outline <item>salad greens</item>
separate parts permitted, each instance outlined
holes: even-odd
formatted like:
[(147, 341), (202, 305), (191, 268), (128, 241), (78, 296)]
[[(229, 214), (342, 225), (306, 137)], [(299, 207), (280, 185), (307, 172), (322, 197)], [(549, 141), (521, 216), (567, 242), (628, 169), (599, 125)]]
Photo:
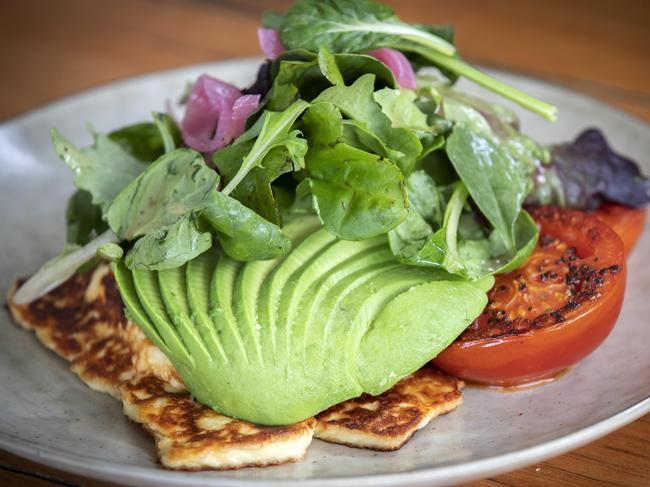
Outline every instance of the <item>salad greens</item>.
[(444, 39), (424, 29), (401, 22), (395, 15), (390, 7), (365, 0), (350, 2), (343, 0), (320, 1), (316, 0), (303, 0), (296, 3), (291, 7), (278, 27), (282, 44), (288, 48), (302, 48), (315, 51), (324, 45), (336, 52), (361, 52), (370, 50), (376, 47), (394, 47), (399, 43), (404, 41), (430, 49), (448, 56), (455, 54), (456, 48)]
[[(69, 243), (88, 246), (91, 251), (77, 249), (78, 256), (95, 256), (97, 246), (92, 238), (101, 234), (106, 242), (124, 242), (125, 262), (129, 268), (160, 270), (178, 267), (210, 248), (216, 241), (227, 254), (238, 260), (270, 259), (289, 252), (291, 242), (281, 229), (297, 212), (315, 212), (329, 232), (342, 239), (359, 240), (385, 235), (396, 258), (408, 265), (438, 267), (473, 280), (511, 267), (531, 253), (537, 233), (522, 207), (547, 153), (516, 130), (516, 118), (506, 110), (458, 92), (447, 83), (431, 76), (419, 77), (417, 90), (401, 88), (391, 68), (372, 56), (372, 48), (400, 48), (421, 65), (437, 55), (448, 61), (431, 63), (453, 78), (464, 70), (450, 68), (449, 58), (465, 66), (456, 56), (451, 28), (404, 24), (387, 7), (366, 1), (358, 2), (299, 0), (284, 16), (266, 15), (267, 25), (275, 25), (286, 50), (261, 72), (251, 92), (262, 98), (247, 120), (247, 129), (226, 146), (206, 155), (186, 147), (178, 124), (168, 115), (153, 113), (153, 122), (126, 127), (107, 135), (93, 133), (94, 145), (78, 150), (56, 130), (51, 131), (56, 153), (73, 169), (78, 192), (71, 198), (67, 214)], [(227, 91), (237, 100), (236, 88), (214, 82)], [(201, 120), (200, 106), (193, 107), (194, 123)], [(530, 108), (544, 112), (544, 103), (534, 102)], [(401, 69), (411, 69), (404, 57)]]
[[(106, 135), (91, 132), (95, 143), (79, 150), (54, 128), (51, 135), (55, 151), (74, 172), (77, 191), (70, 199), (66, 213), (68, 249), (58, 265), (47, 267), (51, 281), (70, 274), (70, 267), (94, 258), (99, 244), (122, 242), (127, 267), (154, 270), (180, 267), (217, 243), (229, 256), (242, 261), (274, 258), (290, 252), (291, 242), (282, 227), (298, 215), (315, 212), (324, 227), (339, 239), (362, 240), (384, 235), (396, 259), (407, 265), (441, 268), (470, 280), (516, 268), (532, 252), (538, 235), (535, 224), (523, 208), (525, 202), (547, 202), (592, 207), (604, 198), (639, 206), (650, 199), (647, 182), (632, 163), (614, 153), (596, 133), (582, 136), (572, 145), (544, 148), (520, 132), (516, 114), (503, 106), (460, 92), (451, 85), (462, 75), (551, 119), (556, 109), (504, 85), (469, 66), (457, 56), (452, 27), (403, 23), (390, 8), (365, 0), (360, 2), (299, 0), (285, 14), (267, 13), (263, 24), (277, 31), (285, 51), (262, 65), (255, 84), (238, 97), (236, 88), (218, 81), (212, 82), (249, 106), (245, 132), (232, 134), (233, 142), (211, 153), (200, 153), (187, 146), (178, 123), (167, 114), (153, 113), (153, 121), (128, 126)], [(445, 78), (418, 73), (416, 90), (400, 87), (402, 72), (413, 68), (400, 53), (383, 58), (390, 66), (372, 56), (377, 48), (402, 51), (416, 68), (436, 66)], [(206, 118), (200, 107), (194, 106), (195, 124)], [(183, 102), (192, 103), (191, 86)], [(601, 180), (616, 180), (618, 184), (602, 185)], [(244, 125), (232, 119), (215, 122)], [(220, 133), (232, 133), (233, 127), (222, 127)], [(214, 96), (205, 92), (202, 103)]]
[[(598, 131), (590, 130), (570, 144), (545, 148), (520, 132), (517, 116), (507, 108), (460, 92), (452, 84), (461, 75), (552, 120), (555, 108), (499, 82), (463, 62), (455, 52), (453, 28), (404, 24), (389, 8), (369, 1), (299, 0), (285, 14), (265, 14), (266, 38), (275, 58), (262, 64), (255, 83), (244, 91), (203, 74), (187, 92), (185, 118), (179, 123), (167, 114), (153, 113), (153, 121), (129, 126), (106, 135), (93, 132), (93, 145), (79, 150), (54, 128), (51, 133), (56, 154), (73, 170), (76, 190), (66, 210), (67, 244), (62, 254), (47, 264), (18, 290), (12, 300), (21, 305), (37, 298), (98, 259), (110, 260), (128, 315), (170, 359), (195, 397), (225, 414), (265, 424), (284, 424), (305, 419), (336, 403), (363, 393), (379, 394), (421, 366), (452, 342), (483, 310), (495, 274), (515, 270), (530, 256), (538, 240), (538, 227), (524, 208), (525, 202), (557, 203), (590, 208), (607, 199), (640, 207), (650, 201), (650, 185), (633, 162), (613, 152)], [(415, 73), (413, 68), (436, 67), (443, 77)]]
[[(456, 56), (456, 48), (444, 36), (449, 36), (449, 30), (422, 26), (405, 24), (398, 19), (391, 8), (366, 0), (350, 2), (345, 0), (299, 0), (289, 10), (279, 24), (278, 28), (283, 45), (289, 49), (300, 48), (315, 51), (324, 46), (335, 52), (361, 52), (382, 47), (388, 47), (414, 54), (447, 72), (465, 77), (551, 120), (555, 119), (556, 108), (546, 103), (542, 102), (498, 81), (486, 74), (469, 65)], [(272, 23), (277, 24), (279, 19), (274, 17)]]
[(93, 133), (94, 142), (92, 146), (80, 150), (75, 147), (61, 134), (54, 128), (51, 135), (54, 148), (60, 158), (71, 168), (75, 175), (74, 182), (77, 187), (88, 192), (92, 197), (92, 203), (98, 205), (104, 213), (117, 195), (147, 167), (146, 163), (138, 159), (129, 151), (125, 150), (121, 144), (102, 134)]

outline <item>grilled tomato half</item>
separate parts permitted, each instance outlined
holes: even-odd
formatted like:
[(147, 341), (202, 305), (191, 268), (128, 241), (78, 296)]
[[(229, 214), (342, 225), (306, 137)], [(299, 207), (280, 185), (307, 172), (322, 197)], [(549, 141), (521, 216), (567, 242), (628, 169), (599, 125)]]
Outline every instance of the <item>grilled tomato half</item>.
[(432, 363), (447, 373), (474, 382), (504, 386), (522, 385), (551, 377), (587, 356), (608, 336), (619, 314), (622, 305), (626, 279), (625, 254), (623, 243), (615, 231), (598, 218), (580, 211), (547, 206), (531, 208), (529, 211), (540, 227), (540, 239), (534, 252), (525, 264), (514, 272), (497, 276), (495, 284), (488, 296), (489, 300), (485, 310), (455, 342), (436, 357)]
[(637, 242), (642, 232), (645, 223), (647, 208), (634, 208), (612, 203), (605, 203), (598, 208), (593, 214), (607, 223), (619, 236), (622, 240), (624, 245), (626, 254), (629, 254)]

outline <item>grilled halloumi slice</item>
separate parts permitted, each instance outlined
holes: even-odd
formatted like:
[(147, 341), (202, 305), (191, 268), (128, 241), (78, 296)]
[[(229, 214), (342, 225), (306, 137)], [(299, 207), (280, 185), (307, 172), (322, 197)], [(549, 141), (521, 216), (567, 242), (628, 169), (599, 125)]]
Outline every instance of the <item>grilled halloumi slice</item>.
[(315, 437), (322, 440), (359, 448), (365, 448), (385, 451), (398, 449), (411, 438), (416, 431), (424, 427), (435, 417), (450, 412), (461, 404), (462, 400), (460, 389), (464, 385), (462, 381), (445, 375), (431, 368), (425, 367), (398, 382), (393, 388), (378, 396), (363, 395), (334, 406), (316, 416), (317, 423)]
[(76, 274), (55, 290), (26, 306), (13, 305), (10, 298), (20, 281), (11, 289), (8, 302), (11, 313), (15, 321), (24, 328), (34, 331), (44, 345), (71, 363), (71, 369), (91, 388), (120, 398), (119, 384), (134, 377), (133, 354), (125, 333), (129, 323), (123, 315), (123, 304), (114, 279), (107, 265), (100, 265), (91, 272)]
[(154, 437), (158, 455), (162, 464), (169, 468), (189, 470), (239, 468), (249, 466), (260, 466), (273, 465), (300, 459), (304, 454), (312, 439), (315, 421), (311, 418), (291, 426), (275, 427), (265, 427), (227, 417), (193, 400), (185, 389), (178, 389), (155, 376), (150, 375), (138, 377), (121, 385), (125, 414), (132, 420), (143, 424), (144, 428)]
[(192, 470), (209, 469), (227, 469), (271, 465), (297, 460), (303, 456), (314, 435), (326, 441), (355, 447), (389, 451), (399, 448), (420, 428), (436, 416), (452, 410), (461, 403), (460, 389), (462, 382), (427, 367), (404, 379), (388, 391), (376, 397), (364, 395), (332, 407), (313, 418), (286, 427), (264, 427), (226, 417), (193, 400), (169, 359), (132, 323), (123, 316), (123, 305), (115, 281), (107, 265), (101, 265), (92, 271), (76, 275), (42, 298), (23, 307), (11, 303), (11, 296), (19, 282), (9, 294), (9, 307), (15, 321), (25, 328), (33, 331), (46, 346), (71, 363), (71, 368), (91, 388), (108, 393), (122, 400), (125, 414), (154, 436), (159, 461), (167, 468)]

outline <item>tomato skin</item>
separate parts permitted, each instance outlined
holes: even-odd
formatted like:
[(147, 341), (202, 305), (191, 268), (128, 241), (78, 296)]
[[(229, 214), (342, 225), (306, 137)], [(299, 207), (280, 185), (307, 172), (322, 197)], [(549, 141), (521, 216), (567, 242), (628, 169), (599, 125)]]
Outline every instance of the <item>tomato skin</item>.
[(434, 359), (433, 363), (442, 370), (452, 375), (475, 382), (503, 386), (519, 385), (538, 381), (555, 375), (584, 358), (606, 339), (614, 325), (622, 307), (626, 276), (625, 259), (622, 241), (607, 225), (594, 217), (578, 211), (548, 207), (539, 207), (531, 211), (536, 221), (541, 225), (541, 235), (552, 235), (576, 247), (580, 258), (598, 256), (598, 267), (618, 266), (619, 271), (608, 275), (599, 298), (584, 302), (580, 306), (564, 315), (565, 321), (519, 333), (490, 338), (480, 338), (467, 341), (457, 340)]
[(639, 239), (644, 228), (647, 212), (647, 208), (633, 208), (613, 203), (605, 203), (598, 208), (593, 214), (597, 217), (606, 222), (619, 236), (622, 239), (627, 256), (631, 252)]

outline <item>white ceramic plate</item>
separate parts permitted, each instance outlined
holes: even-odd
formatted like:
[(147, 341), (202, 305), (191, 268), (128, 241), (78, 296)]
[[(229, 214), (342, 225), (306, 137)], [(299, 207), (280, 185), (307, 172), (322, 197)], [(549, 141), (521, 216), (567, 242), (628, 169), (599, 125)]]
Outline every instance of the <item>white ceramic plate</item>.
[[(131, 485), (181, 486), (324, 485), (334, 486), (433, 485), (456, 483), (512, 470), (566, 452), (602, 436), (650, 411), (650, 329), (647, 325), (650, 314), (650, 275), (643, 271), (650, 248), (648, 228), (631, 258), (628, 288), (623, 312), (613, 333), (598, 350), (555, 383), (524, 392), (506, 394), (484, 389), (466, 388), (462, 408), (433, 422), (396, 453), (378, 453), (314, 441), (302, 462), (277, 467), (226, 472), (187, 473), (166, 471), (156, 466), (152, 442), (142, 429), (122, 416), (120, 404), (108, 396), (91, 391), (67, 370), (67, 364), (42, 347), (33, 336), (12, 325), (6, 313), (0, 313), (0, 447), (38, 462), (88, 476)], [(91, 142), (84, 128), (88, 121), (100, 132), (147, 118), (152, 110), (163, 110), (165, 100), (179, 96), (186, 82), (203, 71), (243, 86), (253, 79), (258, 60), (241, 60), (179, 69), (115, 83), (58, 101), (0, 125), (0, 293), (4, 296), (13, 278), (34, 272), (42, 262), (58, 253), (64, 238), (63, 212), (66, 198), (72, 191), (71, 174), (50, 148), (48, 130), (55, 126), (79, 145)], [(647, 124), (573, 92), (538, 81), (505, 73), (495, 73), (499, 78), (560, 107), (561, 117), (554, 125), (522, 112), (523, 128), (542, 142), (569, 140), (584, 126), (601, 126), (615, 148), (639, 160), (649, 174), (650, 130)]]

